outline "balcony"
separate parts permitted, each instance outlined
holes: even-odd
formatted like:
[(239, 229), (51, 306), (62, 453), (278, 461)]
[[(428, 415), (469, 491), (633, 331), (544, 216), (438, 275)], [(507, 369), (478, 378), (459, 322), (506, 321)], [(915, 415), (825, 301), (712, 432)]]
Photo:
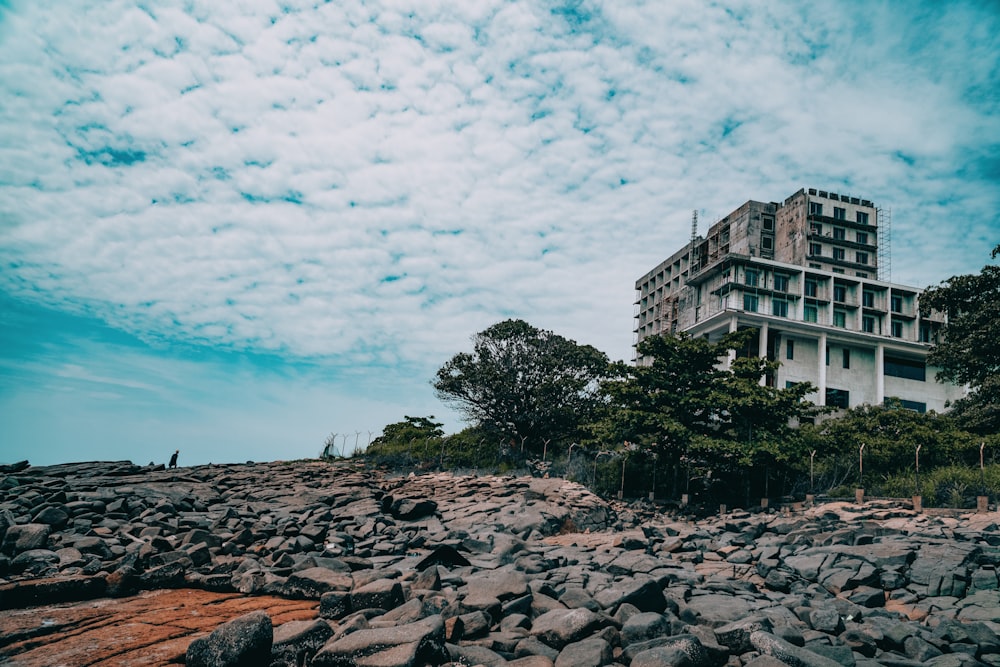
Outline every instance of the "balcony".
[(878, 230), (876, 225), (860, 223), (855, 220), (843, 219), (839, 219), (828, 216), (809, 213), (807, 216), (807, 222), (818, 222), (829, 225), (834, 225), (850, 229), (864, 231), (875, 234)]

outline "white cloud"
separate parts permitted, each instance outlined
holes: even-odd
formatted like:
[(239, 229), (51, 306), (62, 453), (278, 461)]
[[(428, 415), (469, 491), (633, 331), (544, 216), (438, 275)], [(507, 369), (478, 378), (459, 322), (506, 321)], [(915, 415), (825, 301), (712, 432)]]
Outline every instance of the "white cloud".
[[(443, 3), (191, 3), (154, 7), (118, 0), (67, 7), (50, 2), (16, 3), (0, 21), (0, 164), (0, 262), (0, 289), (70, 309), (81, 303), (113, 325), (144, 336), (355, 362), (415, 365), (427, 371), (466, 345), (470, 334), (503, 317), (517, 316), (597, 346), (616, 358), (630, 356), (632, 281), (687, 239), (691, 209), (701, 210), (705, 225), (750, 198), (779, 200), (805, 185), (852, 191), (894, 208), (894, 279), (922, 284), (979, 266), (998, 231), (996, 80), (996, 15), (971, 3), (913, 13), (884, 4), (869, 14), (849, 4), (837, 11), (788, 3), (767, 10), (745, 3), (546, 4), (541, 2)], [(923, 259), (932, 249), (940, 256), (932, 268)], [(970, 169), (964, 157), (973, 146), (977, 163)], [(934, 43), (917, 41), (931, 27)]]

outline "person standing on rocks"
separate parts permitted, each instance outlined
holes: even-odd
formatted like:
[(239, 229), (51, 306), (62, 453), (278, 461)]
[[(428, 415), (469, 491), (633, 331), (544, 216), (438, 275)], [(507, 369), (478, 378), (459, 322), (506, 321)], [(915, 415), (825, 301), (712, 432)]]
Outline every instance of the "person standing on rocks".
[(170, 468), (177, 468), (177, 461), (179, 450), (175, 450), (175, 451), (171, 456), (168, 466)]

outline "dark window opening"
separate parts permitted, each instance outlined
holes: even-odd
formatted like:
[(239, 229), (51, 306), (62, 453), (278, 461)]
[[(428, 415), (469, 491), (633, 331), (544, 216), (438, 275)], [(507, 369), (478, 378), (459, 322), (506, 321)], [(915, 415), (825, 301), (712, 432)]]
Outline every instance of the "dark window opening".
[(849, 408), (849, 392), (850, 391), (832, 388), (826, 388), (826, 406), (845, 409)]
[(884, 358), (884, 374), (888, 376), (921, 381), (926, 381), (926, 366), (925, 361), (887, 355)]

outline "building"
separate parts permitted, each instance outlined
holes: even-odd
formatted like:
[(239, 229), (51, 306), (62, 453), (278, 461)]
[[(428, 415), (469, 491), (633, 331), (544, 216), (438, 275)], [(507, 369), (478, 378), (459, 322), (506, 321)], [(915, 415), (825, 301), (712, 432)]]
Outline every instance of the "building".
[[(765, 380), (776, 387), (808, 380), (819, 390), (808, 398), (818, 405), (846, 408), (864, 404), (880, 404), (892, 396), (909, 409), (943, 411), (947, 402), (966, 395), (962, 387), (935, 382), (936, 369), (927, 365), (926, 356), (944, 321), (938, 312), (922, 318), (918, 305), (920, 289), (879, 280), (880, 218), (889, 218), (869, 200), (809, 188), (800, 190), (781, 203), (749, 201), (711, 226), (704, 237), (692, 233), (691, 241), (636, 282), (635, 344), (650, 336), (686, 333), (716, 341), (728, 332), (750, 328), (757, 332), (748, 352), (782, 362), (775, 376)], [(635, 363), (646, 363), (640, 354)]]

